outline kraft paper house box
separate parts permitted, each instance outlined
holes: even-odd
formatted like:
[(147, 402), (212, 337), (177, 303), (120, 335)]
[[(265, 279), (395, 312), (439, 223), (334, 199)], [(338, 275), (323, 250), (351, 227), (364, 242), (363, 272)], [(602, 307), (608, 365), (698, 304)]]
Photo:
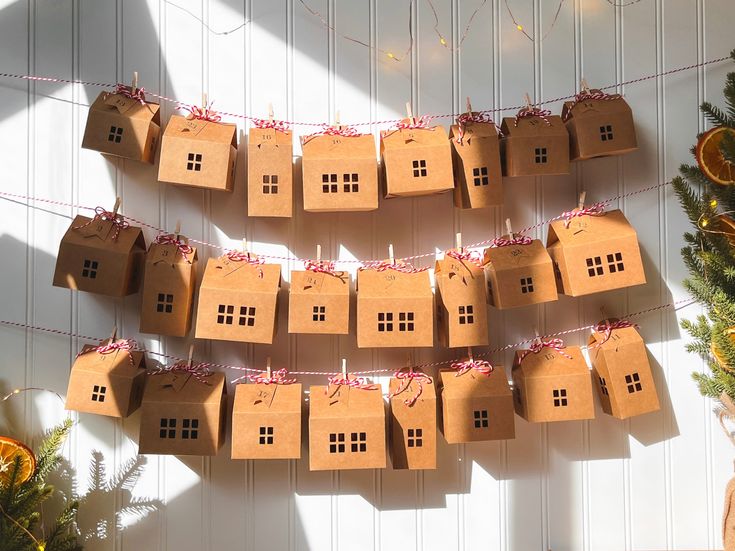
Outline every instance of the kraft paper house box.
[(234, 183), (237, 144), (236, 125), (172, 115), (163, 134), (159, 166), (158, 181), (222, 191), (232, 191)]
[[(622, 96), (602, 94), (593, 90), (588, 94), (581, 94), (578, 100), (565, 102), (563, 109), (562, 116), (570, 135), (571, 153), (571, 161), (582, 160), (601, 156), (625, 154), (638, 149), (632, 111)], [(599, 100), (592, 96), (596, 92), (600, 94)]]
[(471, 209), (503, 204), (502, 173), (499, 136), (495, 124), (491, 122), (468, 122), (463, 123), (461, 131), (459, 125), (451, 125), (450, 132), (455, 177), (454, 204), (458, 207)]
[(381, 132), (381, 153), (384, 175), (385, 197), (426, 195), (448, 191), (454, 188), (451, 148), (445, 129), (441, 125), (428, 128), (399, 128)]
[[(66, 409), (75, 411), (121, 418), (125, 418), (140, 407), (146, 375), (146, 362), (144, 353), (140, 351), (121, 349), (113, 350), (107, 353), (100, 352), (98, 348), (111, 343), (107, 340), (100, 343), (99, 347), (91, 345), (85, 345), (72, 365), (66, 399)], [(114, 344), (126, 343), (128, 341), (117, 339)]]
[(289, 295), (288, 333), (335, 334), (349, 334), (350, 297), (350, 277), (348, 272), (341, 272), (331, 271), (327, 273), (308, 270), (303, 271), (292, 271)]
[(53, 281), (54, 286), (112, 296), (121, 297), (137, 292), (139, 285), (145, 253), (145, 243), (141, 228), (130, 226), (120, 229), (111, 220), (93, 219), (79, 215), (74, 220), (62, 239), (60, 244)]
[(406, 273), (390, 268), (380, 271), (376, 269), (369, 268), (357, 270), (357, 342), (359, 348), (374, 347), (433, 347), (433, 327), (434, 299), (428, 271), (421, 271)]
[(377, 162), (375, 144), (372, 134), (364, 134), (355, 136), (327, 135), (313, 135), (302, 138), (302, 165), (304, 210), (313, 212), (356, 211), (365, 211), (378, 209), (378, 185)]
[(332, 470), (385, 468), (386, 464), (385, 421), (385, 408), (379, 385), (373, 389), (352, 388), (346, 385), (332, 385), (327, 386), (310, 386), (309, 423), (309, 448), (310, 470)]
[(281, 280), (280, 264), (253, 264), (246, 261), (237, 261), (225, 256), (218, 258), (210, 258), (207, 263), (199, 293), (195, 334), (196, 338), (268, 344), (272, 344), (276, 331), (277, 301)]
[(436, 469), (437, 421), (437, 411), (436, 392), (432, 378), (418, 370), (412, 375), (403, 371), (402, 375), (405, 379), (392, 377), (389, 384), (390, 392), (390, 449), (393, 469)]
[(604, 412), (617, 418), (623, 419), (659, 410), (660, 406), (645, 344), (635, 326), (618, 327), (615, 320), (610, 320), (609, 333), (604, 330), (606, 323), (602, 321), (590, 337), (588, 350), (592, 366), (593, 377), (601, 403)]
[(583, 215), (572, 218), (568, 223), (564, 220), (557, 220), (550, 224), (547, 239), (547, 250), (554, 264), (554, 270), (558, 291), (568, 296), (579, 296), (642, 284), (646, 282), (636, 232), (619, 209), (595, 215)]
[(236, 385), (232, 419), (232, 459), (297, 459), (301, 457), (301, 432), (302, 388), (301, 384), (272, 384), (258, 383)]
[(527, 176), (539, 176), (569, 174), (570, 170), (569, 157), (569, 134), (560, 116), (553, 115), (543, 117), (539, 116), (522, 116), (514, 118), (504, 118), (501, 127), (503, 137), (501, 141), (501, 150), (504, 161), (504, 176), (514, 177)]
[(489, 303), (499, 309), (513, 308), (558, 300), (552, 260), (540, 240), (533, 240), (528, 244), (519, 243), (486, 248), (484, 253), (485, 273), (487, 284), (487, 296)]
[(293, 154), (292, 133), (287, 130), (279, 130), (272, 128), (251, 128), (249, 132), (248, 149), (248, 185), (247, 210), (248, 216), (275, 217), (291, 217), (293, 208)]
[(182, 241), (177, 245), (175, 236), (165, 236), (175, 242), (154, 242), (149, 248), (146, 258), (144, 273), (140, 320), (140, 332), (180, 337), (186, 336), (190, 330), (194, 290), (196, 282), (197, 251)]
[(90, 107), (81, 147), (106, 154), (153, 164), (160, 132), (160, 108), (158, 104), (145, 101), (143, 103), (122, 93), (114, 93), (102, 92)]
[(513, 397), (503, 368), (496, 365), (488, 375), (471, 368), (463, 372), (452, 370), (441, 370), (439, 374), (441, 381), (440, 394), (441, 398), (442, 428), (445, 439), (450, 444), (492, 440), (513, 439), (515, 435)]
[(141, 421), (139, 443), (139, 454), (191, 455), (216, 455), (224, 441), (226, 422), (226, 391), (225, 378), (222, 373), (212, 373), (207, 376), (201, 376), (201, 382), (195, 375), (182, 371), (175, 370), (150, 375), (146, 384), (141, 409)]
[(564, 347), (561, 352), (553, 348), (544, 347), (538, 352), (523, 350), (516, 353), (512, 374), (514, 386), (514, 400), (516, 412), (526, 420), (532, 422), (543, 422), (590, 419), (594, 418), (594, 410), (591, 375), (580, 348), (575, 346)]
[(485, 280), (483, 269), (474, 261), (453, 256), (455, 250), (447, 252), (443, 259), (436, 262), (435, 271), (438, 332), (441, 344), (450, 348), (488, 345), (488, 332), (487, 309), (485, 291)]

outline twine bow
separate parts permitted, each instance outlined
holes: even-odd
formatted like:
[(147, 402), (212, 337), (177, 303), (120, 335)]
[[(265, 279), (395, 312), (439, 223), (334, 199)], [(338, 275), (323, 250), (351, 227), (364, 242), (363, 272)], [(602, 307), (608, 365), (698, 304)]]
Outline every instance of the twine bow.
[(610, 339), (613, 330), (631, 327), (639, 328), (638, 324), (633, 323), (627, 320), (621, 319), (623, 320), (605, 320), (599, 323), (594, 327), (594, 331), (603, 335), (603, 339), (595, 343), (592, 347), (598, 347), (602, 345)]
[(287, 378), (288, 372), (285, 368), (283, 368), (276, 371), (271, 372), (270, 376), (265, 372), (255, 375), (246, 376), (252, 383), (270, 385), (271, 384), (293, 384), (298, 380), (294, 378)]
[(161, 233), (156, 237), (155, 242), (156, 244), (165, 245), (175, 245), (177, 249), (177, 252), (181, 254), (187, 262), (191, 263), (188, 259), (188, 255), (193, 253), (193, 249), (191, 246), (177, 238), (174, 235)]
[(263, 271), (260, 267), (260, 265), (264, 264), (264, 260), (257, 256), (235, 250), (230, 250), (225, 255), (228, 259), (234, 262), (245, 262), (258, 268), (259, 278), (263, 278), (264, 276)]
[(515, 234), (512, 239), (502, 237), (493, 239), (490, 244), (491, 247), (501, 247), (519, 245), (531, 245), (534, 240), (530, 237), (518, 234)]
[(81, 229), (90, 225), (97, 221), (110, 221), (115, 228), (112, 238), (114, 242), (118, 237), (121, 230), (127, 229), (130, 225), (124, 218), (122, 215), (107, 211), (103, 207), (99, 206), (95, 208), (95, 216), (87, 222), (78, 226), (73, 226), (73, 229)]
[(432, 384), (433, 382), (430, 376), (422, 372), (418, 372), (411, 369), (407, 371), (396, 371), (393, 376), (401, 381), (400, 387), (394, 392), (389, 395), (389, 399), (402, 393), (408, 389), (414, 380), (416, 383), (416, 392), (404, 400), (404, 404), (410, 407), (414, 405), (423, 392), (423, 386), (422, 382), (426, 382), (428, 384)]
[(178, 109), (189, 111), (188, 119), (194, 119), (217, 123), (221, 121), (222, 117), (217, 112), (212, 109), (213, 102), (211, 102), (201, 107), (194, 105), (189, 105), (181, 104)]
[(268, 119), (252, 118), (252, 122), (255, 127), (261, 129), (273, 129), (277, 131), (285, 132), (290, 129), (290, 124), (286, 121), (272, 119)]
[(396, 125), (396, 128), (400, 130), (411, 129), (430, 129), (429, 126), (431, 122), (434, 117), (429, 115), (422, 115), (424, 116), (410, 118), (399, 121)]
[(117, 83), (114, 94), (121, 95), (133, 100), (137, 101), (143, 105), (146, 103), (145, 96), (145, 92), (144, 88), (137, 88), (133, 89), (125, 84)]
[(565, 220), (564, 227), (568, 229), (571, 223), (574, 218), (588, 215), (591, 216), (599, 216), (604, 213), (605, 203), (599, 202), (590, 206), (570, 211), (563, 212), (560, 218), (564, 218)]
[(329, 376), (328, 381), (328, 385), (325, 391), (327, 395), (330, 386), (348, 386), (353, 388), (357, 388), (365, 390), (374, 390), (379, 388), (377, 385), (369, 383), (366, 377), (354, 376), (353, 377), (347, 376), (346, 378), (340, 373)]
[(472, 358), (466, 360), (452, 363), (450, 367), (458, 372), (454, 376), (460, 376), (471, 370), (474, 370), (484, 375), (490, 376), (488, 375), (495, 369), (490, 362), (485, 360), (480, 360)]
[(151, 375), (156, 375), (169, 374), (175, 372), (182, 372), (187, 373), (196, 378), (201, 383), (209, 385), (210, 383), (205, 379), (212, 375), (211, 364), (207, 363), (190, 363), (187, 361), (179, 361), (169, 366), (163, 367), (151, 372)]
[(345, 272), (335, 270), (335, 263), (332, 261), (315, 261), (307, 258), (304, 262), (305, 269), (316, 273), (322, 273), (330, 275), (339, 279), (344, 283), (346, 282), (345, 276)]
[(481, 268), (483, 264), (482, 263), (482, 259), (479, 252), (465, 249), (460, 250), (454, 249), (445, 252), (446, 256), (453, 258), (461, 262), (469, 262)]
[(543, 109), (529, 105), (520, 109), (516, 115), (514, 121), (514, 126), (518, 126), (519, 121), (524, 118), (529, 118), (536, 117), (540, 118), (549, 126), (551, 126), (551, 122), (550, 122), (548, 117), (552, 116), (551, 115), (551, 111), (547, 109)]
[[(458, 133), (456, 139), (457, 143), (462, 144), (466, 130), (467, 123), (489, 123), (495, 125), (497, 127), (492, 119), (487, 113), (481, 112), (465, 112), (457, 118), (458, 128)], [(500, 133), (499, 128), (498, 131)]]
[(544, 339), (538, 336), (531, 345), (529, 349), (522, 352), (518, 361), (522, 362), (525, 357), (532, 353), (537, 354), (541, 352), (545, 348), (550, 348), (556, 350), (561, 355), (568, 359), (574, 359), (562, 350), (566, 347), (562, 339), (558, 338), (548, 339)]
[(354, 137), (358, 137), (362, 135), (354, 127), (344, 126), (335, 126), (327, 124), (322, 124), (322, 130), (306, 136), (302, 138), (302, 145), (307, 143), (316, 137), (321, 136), (331, 136)]
[(82, 355), (92, 352), (96, 352), (103, 355), (106, 355), (123, 351), (127, 354), (131, 366), (134, 367), (134, 360), (130, 350), (137, 350), (137, 342), (133, 339), (123, 339), (115, 341), (110, 340), (103, 344), (80, 351), (77, 355), (77, 358)]
[(608, 101), (617, 100), (623, 97), (619, 94), (608, 94), (598, 89), (586, 89), (575, 95), (569, 107), (564, 110), (565, 115), (564, 120), (568, 120), (571, 116), (571, 112), (576, 105), (582, 102), (593, 100), (598, 101)]
[(423, 272), (427, 270), (427, 267), (421, 268), (417, 268), (407, 263), (399, 263), (387, 261), (366, 261), (360, 269), (372, 269), (379, 272), (383, 272), (390, 269), (398, 272), (410, 274)]

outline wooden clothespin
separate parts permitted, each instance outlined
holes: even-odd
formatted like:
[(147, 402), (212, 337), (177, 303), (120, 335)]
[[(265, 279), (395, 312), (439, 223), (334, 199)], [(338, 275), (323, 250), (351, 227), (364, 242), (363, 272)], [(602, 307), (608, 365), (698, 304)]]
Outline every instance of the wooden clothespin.
[(132, 80), (131, 90), (134, 94), (138, 89), (138, 72), (134, 70)]
[(337, 129), (341, 129), (342, 127), (341, 122), (340, 111), (338, 110), (336, 110), (335, 115), (335, 125), (334, 125)]
[(117, 331), (117, 327), (118, 326), (114, 325), (109, 338), (109, 344), (111, 344), (115, 342)]
[(407, 117), (411, 123), (411, 124), (415, 124), (415, 120), (411, 104), (410, 102), (406, 102), (406, 109)]
[(470, 98), (468, 95), (466, 98), (466, 110), (468, 115), (471, 115), (472, 113), (472, 108)]
[(585, 207), (584, 206), (586, 195), (586, 191), (582, 191), (579, 196), (578, 209), (581, 210)]
[(177, 219), (175, 229), (174, 236), (177, 241), (181, 232), (181, 223), (180, 219)]
[(250, 258), (250, 253), (248, 249), (248, 243), (246, 238), (243, 238), (242, 243), (242, 247), (243, 253), (247, 255), (248, 257), (249, 260)]
[(274, 115), (273, 104), (269, 102), (268, 105), (268, 118), (269, 122), (273, 122), (274, 118)]
[(347, 372), (347, 361), (344, 357), (341, 362), (341, 368), (342, 376), (345, 381), (348, 377)]
[(321, 255), (322, 253), (321, 246), (322, 245), (318, 244), (316, 246), (316, 259), (317, 263), (321, 262)]
[(582, 92), (588, 92), (590, 89), (588, 83), (585, 78), (582, 78), (581, 81), (581, 86)]
[(389, 244), (389, 260), (391, 264), (395, 264), (395, 260), (393, 244), (391, 244), (393, 243)]
[(266, 375), (269, 380), (271, 377), (271, 358), (269, 355), (266, 360)]
[(537, 327), (534, 327), (534, 332), (535, 336), (534, 341), (540, 341), (540, 335)]
[(455, 248), (458, 252), (462, 253), (463, 252), (462, 241), (462, 233), (458, 231), (455, 235)]
[(530, 96), (527, 92), (524, 95), (524, 99), (526, 108), (531, 108), (533, 104), (532, 104)]
[(113, 210), (113, 219), (116, 218), (118, 212), (121, 205), (121, 198), (118, 196), (116, 199)]
[(470, 361), (474, 361), (472, 346), (467, 348), (468, 360)]
[(195, 344), (191, 344), (189, 348), (188, 358), (187, 362), (187, 366), (190, 370), (191, 368), (193, 363), (194, 345)]
[(514, 235), (512, 229), (510, 218), (507, 218), (505, 222), (506, 222), (506, 228), (508, 233), (509, 239), (512, 241), (514, 239)]

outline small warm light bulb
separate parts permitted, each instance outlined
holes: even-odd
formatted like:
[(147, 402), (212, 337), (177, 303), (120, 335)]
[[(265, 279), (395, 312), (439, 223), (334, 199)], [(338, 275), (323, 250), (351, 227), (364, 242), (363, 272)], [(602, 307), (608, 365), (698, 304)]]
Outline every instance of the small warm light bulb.
[(718, 204), (716, 199), (714, 199), (710, 201), (710, 207), (712, 208), (716, 208)]
[(709, 221), (707, 219), (703, 219), (701, 225), (702, 227), (706, 227), (708, 225)]
[(396, 60), (397, 59), (393, 53), (391, 52), (389, 52), (386, 54), (388, 58)]
[(440, 37), (440, 43), (444, 46), (448, 45), (447, 44), (447, 42), (444, 37)]
[(517, 25), (517, 30), (519, 31), (523, 31), (524, 27), (520, 24)]
[(13, 392), (13, 394), (19, 394), (21, 391), (21, 389), (15, 389)]

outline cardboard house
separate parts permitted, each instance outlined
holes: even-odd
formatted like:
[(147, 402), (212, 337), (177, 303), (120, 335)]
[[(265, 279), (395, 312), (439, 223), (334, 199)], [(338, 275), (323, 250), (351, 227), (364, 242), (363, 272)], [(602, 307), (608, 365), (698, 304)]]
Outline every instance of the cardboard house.
[(483, 269), (475, 263), (445, 254), (444, 258), (436, 262), (435, 269), (437, 316), (439, 339), (442, 345), (450, 348), (488, 345), (488, 321), (485, 291), (485, 280)]
[(465, 122), (461, 142), (459, 141), (460, 129), (458, 125), (451, 126), (450, 133), (455, 180), (454, 195), (454, 203), (456, 207), (473, 209), (503, 204), (502, 171), (499, 136), (495, 124), (491, 122)]
[(160, 106), (155, 103), (138, 101), (121, 94), (102, 92), (90, 106), (82, 143), (82, 148), (98, 151), (105, 154), (153, 164), (160, 132)]
[(304, 210), (314, 212), (360, 211), (374, 210), (378, 208), (378, 185), (377, 162), (375, 144), (372, 133), (355, 136), (325, 135), (307, 136), (302, 139), (302, 170)]
[(357, 343), (359, 348), (376, 347), (432, 347), (434, 331), (434, 299), (428, 271), (406, 273), (391, 269), (380, 271), (373, 269), (360, 269), (357, 274)]
[(293, 148), (291, 131), (271, 128), (253, 128), (249, 130), (248, 155), (247, 213), (249, 217), (291, 217), (293, 209)]
[(385, 407), (379, 387), (374, 390), (355, 388), (346, 385), (310, 386), (309, 423), (309, 449), (310, 471), (385, 468), (386, 464), (385, 421)]
[(553, 348), (545, 347), (538, 353), (524, 350), (516, 352), (512, 375), (514, 386), (514, 401), (516, 412), (529, 422), (547, 422), (569, 420), (582, 420), (595, 418), (594, 410), (591, 375), (580, 348), (575, 345), (563, 349), (565, 356)]
[(547, 250), (552, 259), (558, 291), (568, 296), (580, 296), (642, 284), (646, 282), (636, 231), (630, 224), (620, 210), (614, 210), (594, 216), (585, 215), (572, 218), (567, 228), (565, 220), (557, 220), (550, 224), (547, 239)]
[(451, 149), (445, 129), (439, 125), (429, 128), (393, 129), (381, 132), (381, 148), (382, 166), (384, 173), (385, 197), (412, 196), (433, 194), (452, 190), (454, 186)]
[(565, 102), (563, 109), (562, 116), (570, 135), (571, 153), (571, 161), (582, 160), (602, 156), (619, 155), (631, 152), (637, 149), (636, 132), (631, 108), (621, 95), (614, 95), (604, 99), (595, 99), (589, 98), (578, 101)]
[(645, 344), (638, 330), (633, 326), (611, 329), (608, 339), (603, 332), (594, 331), (590, 337), (588, 350), (592, 366), (593, 379), (604, 412), (619, 419), (623, 419), (659, 410), (660, 405)]
[(226, 387), (224, 373), (213, 373), (199, 380), (193, 375), (184, 371), (171, 371), (149, 376), (145, 388), (141, 409), (141, 420), (139, 442), (139, 454), (185, 455), (216, 455), (224, 442), (226, 423)]
[(236, 384), (235, 396), (232, 417), (232, 459), (299, 459), (301, 455), (302, 386), (298, 384), (257, 384)]
[(144, 272), (140, 319), (140, 332), (179, 337), (184, 337), (190, 332), (194, 291), (196, 284), (197, 250), (193, 247), (191, 253), (184, 255), (175, 244), (152, 243), (149, 248), (146, 258)]
[[(436, 469), (437, 432), (436, 393), (433, 380), (427, 376), (429, 380), (408, 379), (404, 386), (404, 381), (395, 377), (391, 378), (389, 386), (390, 390), (390, 450), (393, 469)], [(396, 394), (400, 388), (404, 388), (400, 393)]]
[[(75, 411), (120, 418), (127, 417), (140, 407), (146, 376), (146, 363), (145, 354), (141, 351), (116, 350), (105, 354), (99, 353), (94, 345), (85, 345), (72, 365), (66, 397), (66, 409)], [(107, 344), (110, 341), (101, 341), (100, 346)]]
[(140, 281), (145, 253), (145, 242), (141, 228), (132, 226), (122, 229), (115, 227), (112, 221), (106, 221), (77, 215), (61, 240), (53, 280), (54, 286), (118, 297), (126, 296), (137, 292)]
[(521, 244), (486, 248), (484, 254), (485, 275), (487, 286), (487, 296), (489, 303), (499, 309), (507, 309), (553, 301), (558, 298), (552, 260), (540, 240), (534, 240), (526, 246)]
[(189, 118), (178, 115), (172, 115), (164, 131), (159, 162), (158, 181), (215, 190), (226, 191), (233, 191), (237, 148), (236, 125)]
[(561, 175), (570, 173), (569, 154), (569, 134), (560, 116), (553, 115), (543, 118), (538, 116), (524, 117), (517, 119), (508, 117), (503, 119), (501, 129), (503, 136), (501, 143), (501, 151), (504, 162), (503, 175), (511, 177)]
[(470, 368), (462, 374), (453, 370), (440, 370), (440, 383), (442, 430), (446, 441), (451, 444), (478, 441), (513, 439), (515, 435), (513, 397), (504, 370), (501, 366), (497, 366), (487, 375)]
[(328, 273), (307, 270), (303, 271), (292, 271), (289, 295), (288, 333), (324, 334), (349, 334), (350, 297), (350, 277), (348, 272), (340, 272)]
[(195, 333), (196, 338), (267, 344), (272, 344), (277, 328), (277, 300), (281, 282), (281, 267), (276, 264), (251, 264), (245, 261), (237, 262), (225, 256), (218, 258), (210, 258), (207, 263), (199, 292)]

